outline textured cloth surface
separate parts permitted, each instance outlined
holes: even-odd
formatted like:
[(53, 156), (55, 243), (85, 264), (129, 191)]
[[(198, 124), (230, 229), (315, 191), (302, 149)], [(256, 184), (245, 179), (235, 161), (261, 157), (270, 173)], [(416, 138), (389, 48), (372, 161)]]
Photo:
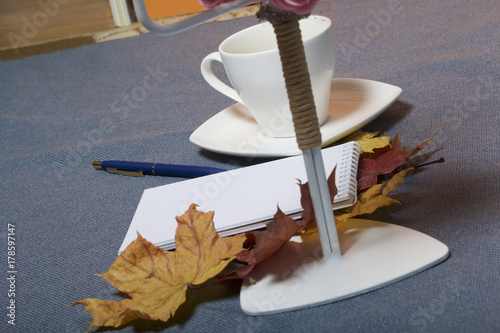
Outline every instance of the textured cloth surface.
[[(92, 160), (116, 159), (178, 163), (233, 168), (258, 163), (265, 160), (223, 155), (204, 151), (189, 142), (189, 135), (206, 120), (234, 102), (214, 91), (201, 77), (198, 66), (205, 55), (216, 50), (221, 41), (234, 32), (257, 23), (256, 17), (206, 24), (177, 35), (162, 37), (152, 34), (0, 63), (0, 237), (3, 277), (0, 286), (0, 332), (85, 332), (92, 319), (82, 306), (71, 308), (73, 302), (87, 297), (120, 300), (122, 296), (104, 280), (92, 274), (105, 272), (114, 260), (142, 194), (148, 188), (181, 180), (165, 177), (132, 178), (92, 170)], [(353, 0), (320, 3), (314, 13), (331, 17), (335, 27), (336, 59), (335, 76), (377, 80), (401, 87), (404, 93), (387, 111), (367, 126), (367, 131), (380, 129), (393, 136), (397, 131), (408, 148), (437, 133), (424, 155), (430, 160), (444, 156), (446, 163), (430, 166), (411, 176), (393, 197), (403, 203), (381, 210), (373, 219), (409, 227), (434, 237), (450, 247), (451, 257), (439, 265), (397, 283), (348, 300), (289, 313), (259, 317), (246, 316), (239, 307), (239, 282), (233, 282), (192, 291), (173, 319), (167, 323), (134, 321), (119, 332), (500, 332), (500, 233), (499, 229), (500, 177), (500, 48), (497, 35), (500, 30), (499, 4), (497, 0), (411, 1)], [(9, 287), (7, 260), (8, 223), (15, 226), (15, 304), (16, 326), (8, 325)]]

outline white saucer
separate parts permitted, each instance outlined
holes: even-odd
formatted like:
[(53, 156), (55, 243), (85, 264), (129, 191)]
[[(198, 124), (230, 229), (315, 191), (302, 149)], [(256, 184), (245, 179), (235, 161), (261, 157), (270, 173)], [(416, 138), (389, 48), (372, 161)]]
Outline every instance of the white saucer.
[[(278, 157), (298, 155), (302, 153), (298, 147), (295, 137), (287, 138), (272, 138), (264, 135), (260, 128), (245, 106), (236, 103), (212, 117), (195, 130), (190, 137), (190, 141), (204, 149), (219, 153), (241, 156), (258, 157)], [(360, 79), (336, 78), (332, 80), (330, 101), (329, 118), (326, 123), (321, 126), (321, 132), (323, 141), (322, 146), (326, 146), (346, 136), (359, 129), (377, 117), (390, 105), (395, 101), (402, 91), (399, 87), (375, 81)]]

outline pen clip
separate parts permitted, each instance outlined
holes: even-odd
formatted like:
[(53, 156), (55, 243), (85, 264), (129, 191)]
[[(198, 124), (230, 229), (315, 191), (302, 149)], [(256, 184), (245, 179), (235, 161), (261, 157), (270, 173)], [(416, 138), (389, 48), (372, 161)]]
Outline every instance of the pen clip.
[(106, 171), (110, 173), (128, 176), (141, 177), (145, 176), (141, 170), (137, 171), (127, 171), (119, 170), (115, 168), (106, 168)]

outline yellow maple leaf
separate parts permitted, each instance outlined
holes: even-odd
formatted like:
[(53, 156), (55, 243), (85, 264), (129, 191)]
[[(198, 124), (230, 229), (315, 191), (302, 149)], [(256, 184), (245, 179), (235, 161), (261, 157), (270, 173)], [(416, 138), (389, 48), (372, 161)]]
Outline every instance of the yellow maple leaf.
[(373, 153), (375, 149), (381, 149), (390, 146), (390, 137), (385, 135), (380, 137), (376, 137), (381, 131), (371, 132), (365, 132), (361, 130), (358, 130), (344, 139), (343, 141), (347, 142), (351, 141), (355, 141), (360, 145), (362, 153)]
[(400, 202), (396, 200), (388, 197), (389, 193), (404, 182), (405, 177), (408, 171), (412, 170), (414, 168), (409, 168), (399, 172), (390, 179), (387, 183), (377, 184), (360, 193), (356, 203), (354, 206), (340, 210), (335, 212), (336, 223), (342, 223), (353, 217), (366, 214), (370, 214), (379, 208)]
[(186, 213), (177, 219), (178, 226), (176, 232), (176, 250), (172, 252), (166, 251), (157, 247), (138, 234), (138, 238), (125, 249), (111, 266), (108, 272), (99, 275), (121, 291), (128, 294), (131, 298), (120, 302), (95, 299), (86, 299), (75, 302), (72, 306), (81, 304), (85, 306), (86, 311), (93, 314), (93, 320), (89, 329), (99, 326), (110, 326), (117, 327), (137, 318), (167, 321), (185, 301), (185, 294), (189, 285), (197, 285), (205, 282), (223, 270), (232, 259), (240, 252), (244, 250), (243, 245), (247, 237), (243, 234), (222, 238), (216, 232), (213, 221), (214, 212), (203, 213), (197, 210), (196, 205), (192, 204)]
[(386, 196), (391, 192), (397, 187), (403, 183), (407, 173), (415, 168), (408, 168), (399, 172), (392, 177), (386, 184), (386, 185), (383, 190), (382, 194)]

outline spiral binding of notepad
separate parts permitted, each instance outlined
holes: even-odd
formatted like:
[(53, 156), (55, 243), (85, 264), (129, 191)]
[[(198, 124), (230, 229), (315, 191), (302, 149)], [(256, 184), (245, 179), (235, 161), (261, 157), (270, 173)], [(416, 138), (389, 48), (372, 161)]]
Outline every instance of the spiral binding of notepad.
[(355, 204), (357, 200), (357, 173), (361, 149), (359, 144), (355, 142), (351, 142), (351, 144), (344, 147), (342, 154), (342, 158), (340, 168), (336, 173), (337, 181), (336, 179), (336, 184), (338, 184), (337, 193), (333, 201), (332, 208), (337, 209), (343, 208)]

